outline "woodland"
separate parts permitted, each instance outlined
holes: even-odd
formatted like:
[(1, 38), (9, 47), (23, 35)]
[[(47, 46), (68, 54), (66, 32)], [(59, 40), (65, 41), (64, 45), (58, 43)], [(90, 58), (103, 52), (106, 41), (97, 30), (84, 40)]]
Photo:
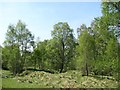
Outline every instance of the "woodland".
[[(91, 88), (91, 87), (95, 88), (99, 87), (100, 88), (111, 88), (113, 87), (118, 88), (120, 79), (119, 78), (120, 67), (119, 63), (120, 59), (120, 26), (120, 2), (101, 2), (101, 6), (102, 16), (100, 17), (95, 17), (91, 24), (89, 28), (84, 24), (80, 25), (77, 29), (77, 39), (74, 35), (74, 31), (67, 22), (59, 22), (53, 26), (53, 30), (51, 32), (51, 39), (43, 40), (45, 41), (40, 41), (39, 39), (35, 41), (35, 37), (26, 26), (24, 22), (20, 20), (14, 25), (10, 24), (7, 29), (7, 31), (3, 45), (0, 48), (2, 51), (2, 71), (1, 69), (2, 75), (2, 88), (13, 88), (13, 85), (20, 88), (22, 87), (25, 88), (25, 87), (29, 88), (35, 87), (39, 88), (43, 87), (54, 88)], [(18, 82), (18, 84), (10, 84)], [(18, 85), (23, 84), (25, 85)], [(28, 87), (27, 86), (28, 83)]]

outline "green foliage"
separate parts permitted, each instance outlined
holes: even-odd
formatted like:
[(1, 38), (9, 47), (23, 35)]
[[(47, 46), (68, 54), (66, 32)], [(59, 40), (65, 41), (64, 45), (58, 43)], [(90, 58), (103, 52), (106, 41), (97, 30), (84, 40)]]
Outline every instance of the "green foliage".
[(7, 65), (5, 67), (9, 68), (10, 70), (11, 71), (12, 71), (14, 75), (21, 72), (25, 66), (26, 69), (27, 60), (25, 59), (28, 58), (27, 55), (27, 49), (29, 49), (30, 45), (28, 46), (34, 38), (29, 30), (27, 29), (25, 24), (20, 21), (19, 20), (16, 26), (12, 25), (9, 25), (6, 35), (6, 39), (4, 43), (5, 46), (3, 50), (4, 50), (3, 53), (4, 55), (2, 56), (3, 58), (4, 64), (5, 62), (7, 63), (3, 65)]
[(46, 49), (48, 42), (48, 40), (44, 40), (46, 41), (40, 42), (37, 43), (37, 47), (34, 49), (33, 54), (33, 58), (34, 62), (33, 60), (35, 67), (34, 65), (35, 69), (37, 67), (39, 67), (39, 69), (45, 69), (47, 65), (46, 66), (47, 54)]
[(4, 69), (8, 69), (8, 65), (9, 53), (8, 48), (10, 47), (5, 47), (3, 48), (2, 49), (2, 68)]
[[(104, 77), (108, 76), (113, 77), (117, 80), (120, 80), (116, 77), (120, 76), (118, 74), (119, 69), (118, 64), (120, 60), (119, 59), (120, 45), (118, 41), (120, 38), (120, 14), (120, 2), (102, 2), (101, 7), (102, 5), (102, 11), (103, 15), (100, 17), (95, 18), (92, 22), (90, 27), (88, 27), (84, 24), (82, 24), (79, 29), (78, 27), (77, 30), (78, 38), (76, 39), (73, 33), (73, 29), (71, 29), (67, 22), (58, 22), (58, 23), (54, 25), (53, 30), (51, 33), (52, 37), (50, 40), (38, 41), (34, 42), (34, 37), (31, 33), (26, 27), (25, 23), (24, 23), (19, 20), (17, 24), (15, 25), (9, 25), (8, 28), (6, 35), (6, 39), (2, 48), (0, 47), (2, 50), (2, 69), (9, 69), (13, 74), (18, 76), (17, 80), (21, 82), (28, 83), (36, 84), (43, 83), (40, 85), (34, 87), (41, 87), (41, 85), (48, 87), (81, 87), (88, 87), (88, 84), (90, 85), (89, 87), (96, 87), (94, 86), (101, 87), (109, 87), (109, 84), (116, 88), (116, 81), (111, 81), (107, 80), (104, 78), (106, 80), (98, 80), (92, 77), (89, 77), (89, 75), (99, 76), (103, 78)], [(7, 81), (4, 77), (3, 82), (3, 84), (6, 88), (5, 84)], [(15, 83), (19, 83), (14, 80), (10, 79), (9, 79), (7, 80)], [(31, 69), (36, 72), (28, 72), (27, 69)], [(75, 69), (79, 70), (79, 72), (69, 71), (70, 70), (77, 70)], [(82, 77), (81, 74), (82, 71), (82, 75), (87, 75), (87, 78), (86, 76)], [(24, 70), (27, 70), (22, 73), (20, 73)], [(114, 85), (110, 84), (114, 82)], [(7, 87), (13, 87), (11, 85)], [(103, 82), (99, 84), (98, 82)], [(28, 86), (30, 85), (26, 86), (24, 87), (30, 87)], [(56, 86), (56, 82), (58, 85)], [(64, 72), (66, 73), (61, 73)], [(49, 80), (50, 82), (47, 81)]]
[(119, 39), (120, 37), (120, 28), (119, 30), (120, 24), (120, 2), (104, 2), (102, 3), (102, 7), (103, 17), (106, 18), (107, 18), (107, 20), (109, 23), (109, 28), (113, 30), (114, 30), (115, 34)]
[(73, 56), (74, 54), (75, 40), (74, 41), (73, 31), (70, 27), (65, 21), (65, 23), (61, 22), (58, 22), (60, 23), (54, 25), (54, 30), (52, 31), (52, 35), (55, 40), (54, 41), (55, 45), (54, 48), (56, 48), (56, 52), (54, 52), (58, 55), (55, 57), (55, 60), (57, 60), (58, 64), (57, 63), (58, 67), (56, 68), (60, 69), (60, 72), (62, 72), (66, 66), (69, 67), (67, 64), (70, 62), (71, 62), (71, 61), (74, 56)]
[(15, 46), (14, 47), (13, 46), (11, 50), (10, 48), (9, 54), (10, 53), (9, 57), (8, 66), (10, 70), (11, 71), (12, 71), (14, 75), (21, 72), (23, 68), (22, 61), (21, 63), (20, 57), (19, 48)]
[[(118, 55), (119, 57), (118, 50), (118, 45), (119, 33), (116, 33), (116, 31), (119, 32), (119, 16), (118, 18), (119, 10), (119, 3), (117, 2), (113, 3), (113, 2), (106, 3), (108, 2), (103, 2), (102, 5), (102, 10), (103, 16), (96, 18), (95, 18), (91, 24), (91, 27), (86, 28), (85, 24), (83, 24), (77, 29), (79, 44), (76, 49), (77, 54), (76, 63), (76, 68), (80, 70), (81, 68), (88, 73), (88, 70), (90, 73), (94, 73), (96, 75), (112, 75), (117, 76), (118, 66)], [(89, 66), (90, 64), (90, 68)], [(83, 69), (84, 68), (86, 69)]]
[(87, 28), (85, 28), (81, 33), (81, 35), (79, 37), (79, 44), (77, 48), (77, 52), (79, 53), (79, 58), (80, 60), (81, 58), (80, 63), (83, 64), (82, 68), (83, 69), (81, 70), (86, 72), (86, 75), (88, 75), (90, 67), (90, 64), (94, 57), (94, 50), (93, 52), (94, 48), (94, 40), (92, 34), (91, 36)]

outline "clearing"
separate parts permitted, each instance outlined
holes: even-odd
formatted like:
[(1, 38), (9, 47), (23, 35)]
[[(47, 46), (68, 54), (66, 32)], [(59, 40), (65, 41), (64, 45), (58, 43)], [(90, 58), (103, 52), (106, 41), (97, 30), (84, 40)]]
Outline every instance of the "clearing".
[(54, 74), (42, 71), (25, 71), (21, 74), (14, 77), (10, 72), (6, 70), (2, 70), (2, 88), (117, 88), (118, 84), (116, 80), (114, 78), (110, 77), (106, 76), (108, 77), (101, 78), (103, 77), (87, 76), (82, 76), (80, 72), (79, 71), (71, 70), (67, 72), (64, 73)]

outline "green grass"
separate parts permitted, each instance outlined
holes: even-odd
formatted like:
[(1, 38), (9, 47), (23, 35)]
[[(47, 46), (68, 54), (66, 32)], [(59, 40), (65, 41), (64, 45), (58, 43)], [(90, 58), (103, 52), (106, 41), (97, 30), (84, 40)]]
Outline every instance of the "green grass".
[[(80, 72), (78, 71), (71, 71), (73, 70), (63, 73), (57, 74), (53, 74), (42, 71), (23, 72), (21, 75), (13, 77), (3, 78), (2, 79), (2, 87), (5, 88), (117, 88), (117, 81), (109, 79), (110, 78), (105, 78), (103, 79), (97, 78), (90, 76), (82, 76)], [(4, 73), (4, 75), (11, 75), (9, 71), (3, 71)]]
[(44, 88), (44, 86), (34, 84), (26, 83), (22, 83), (17, 81), (16, 79), (12, 78), (5, 78), (3, 79), (2, 80), (2, 88)]
[[(18, 82), (17, 78), (16, 80), (17, 76), (16, 77), (12, 76), (13, 75), (9, 72), (11, 71), (5, 70), (1, 70), (2, 74), (3, 77), (8, 76), (8, 78), (2, 78), (1, 82), (2, 80), (1, 84), (2, 82), (1, 87), (4, 88), (43, 88), (46, 86), (36, 85), (35, 83), (31, 84), (32, 83), (26, 83)], [(22, 78), (22, 77), (21, 76), (21, 78)]]

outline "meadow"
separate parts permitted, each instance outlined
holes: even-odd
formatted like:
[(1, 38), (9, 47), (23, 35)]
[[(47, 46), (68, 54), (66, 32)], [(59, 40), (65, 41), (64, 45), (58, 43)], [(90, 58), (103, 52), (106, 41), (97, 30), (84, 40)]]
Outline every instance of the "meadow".
[(81, 72), (75, 70), (71, 70), (64, 73), (56, 73), (54, 74), (43, 71), (31, 71), (29, 70), (25, 71), (22, 73), (18, 75), (14, 76), (10, 72), (6, 70), (2, 70), (2, 88), (117, 88), (118, 83), (117, 82), (114, 78), (106, 76), (95, 76), (91, 75), (87, 76), (83, 76), (82, 77)]

